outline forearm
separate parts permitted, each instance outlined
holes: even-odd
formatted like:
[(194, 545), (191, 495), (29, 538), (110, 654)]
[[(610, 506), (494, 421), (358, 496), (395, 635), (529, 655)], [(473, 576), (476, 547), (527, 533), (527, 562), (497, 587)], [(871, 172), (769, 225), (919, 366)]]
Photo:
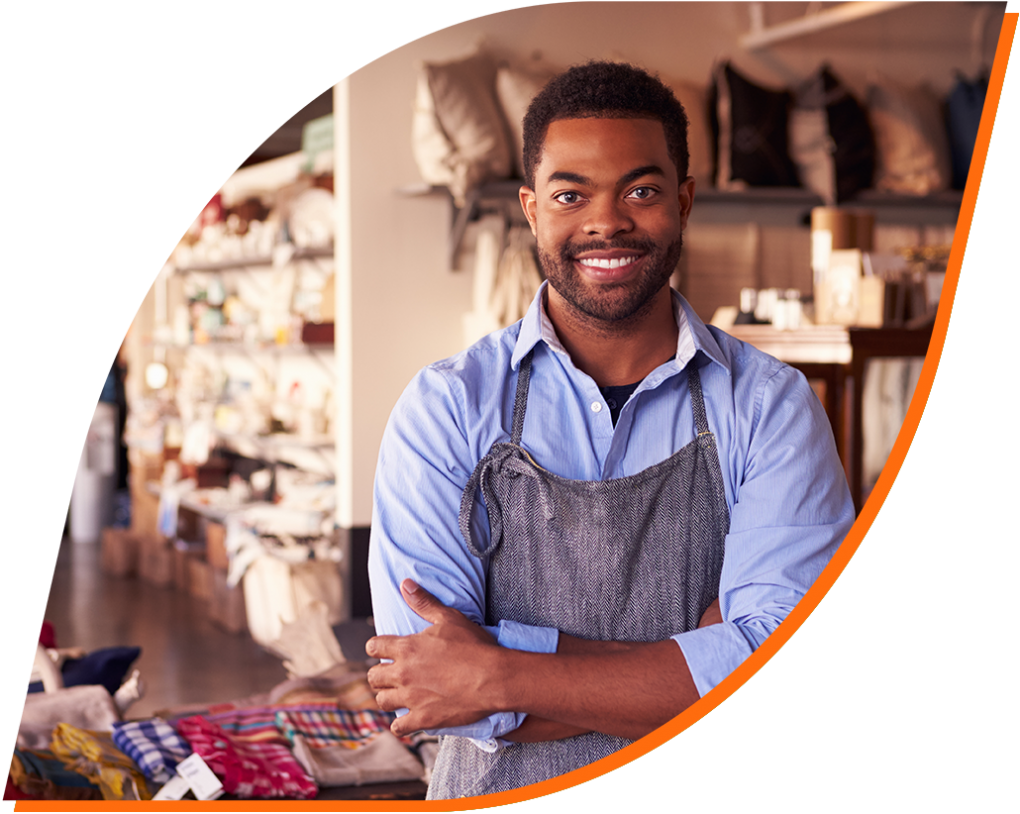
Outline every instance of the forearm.
[[(683, 711), (699, 697), (682, 651), (673, 639), (655, 643), (598, 642), (587, 641), (560, 634), (556, 653), (537, 653), (499, 646), (488, 634), (456, 611), (442, 605), (428, 592), (407, 579), (400, 587), (410, 608), (432, 625), (420, 633), (407, 637), (376, 636), (365, 645), (368, 656), (392, 661), (371, 667), (368, 678), (382, 710), (409, 709), (408, 713), (394, 722), (392, 729), (396, 734), (470, 724), (494, 713), (522, 713), (543, 720), (519, 726), (512, 739), (521, 741), (558, 739), (589, 730), (638, 739)], [(702, 624), (711, 624), (712, 607), (703, 615)]]
[[(523, 724), (516, 730), (504, 736), (505, 740), (516, 742), (531, 742), (562, 739), (592, 731), (591, 727), (578, 726), (557, 721), (531, 714), (526, 717)], [(556, 653), (564, 655), (581, 655), (600, 656), (607, 653), (631, 652), (636, 645), (625, 642), (601, 642), (587, 640), (560, 633)], [(699, 628), (722, 622), (718, 598), (710, 606), (703, 615), (699, 624)]]
[[(587, 733), (592, 729), (568, 724), (531, 714), (527, 716), (520, 727), (504, 736), (505, 740), (513, 742), (537, 742), (561, 739)], [(622, 650), (630, 646), (626, 643), (598, 642), (580, 639), (560, 632), (557, 653), (562, 654), (597, 654), (604, 651), (608, 652), (614, 649)]]
[[(514, 740), (550, 739), (586, 731), (595, 731), (635, 739), (646, 735), (684, 710), (699, 698), (682, 652), (674, 641), (626, 644), (587, 642), (572, 653), (569, 646), (554, 655), (505, 650), (497, 654), (496, 676), (486, 686), (492, 708), (520, 711), (544, 720), (532, 731), (523, 726), (507, 738)], [(562, 729), (555, 728), (544, 721), (560, 723)]]

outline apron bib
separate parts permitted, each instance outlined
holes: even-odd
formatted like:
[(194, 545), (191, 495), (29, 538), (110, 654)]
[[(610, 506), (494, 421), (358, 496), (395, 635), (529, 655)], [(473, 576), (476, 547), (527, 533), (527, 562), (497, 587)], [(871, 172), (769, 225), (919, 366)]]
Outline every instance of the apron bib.
[[(467, 546), (474, 556), (488, 558), (486, 624), (494, 625), (503, 619), (552, 628), (588, 640), (657, 641), (696, 628), (704, 611), (717, 598), (729, 517), (715, 439), (708, 426), (698, 371), (692, 362), (687, 369), (697, 437), (669, 458), (634, 475), (600, 482), (564, 479), (542, 469), (520, 445), (529, 389), (532, 352), (522, 360), (519, 370), (510, 443), (497, 441), (477, 466), (464, 490), (459, 521)], [(554, 777), (609, 755), (633, 741), (597, 732), (556, 741), (513, 744), (488, 754), (463, 737), (443, 737), (428, 793), (429, 799), (472, 796), (516, 788)], [(471, 532), (470, 519), (477, 492), (481, 492), (491, 528), (488, 546), (482, 550)]]

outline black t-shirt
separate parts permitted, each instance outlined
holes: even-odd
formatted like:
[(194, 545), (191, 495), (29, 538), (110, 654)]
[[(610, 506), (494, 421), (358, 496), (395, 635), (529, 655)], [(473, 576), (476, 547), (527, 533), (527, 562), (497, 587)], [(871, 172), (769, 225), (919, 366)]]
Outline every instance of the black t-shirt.
[(613, 425), (615, 426), (618, 420), (622, 408), (641, 382), (636, 382), (632, 384), (618, 386), (600, 387), (599, 389), (609, 408)]

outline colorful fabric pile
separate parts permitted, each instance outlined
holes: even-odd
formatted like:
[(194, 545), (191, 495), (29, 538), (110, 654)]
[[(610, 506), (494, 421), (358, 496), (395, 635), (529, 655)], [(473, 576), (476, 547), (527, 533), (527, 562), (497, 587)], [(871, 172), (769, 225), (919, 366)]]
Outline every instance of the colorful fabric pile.
[(333, 679), (291, 679), (262, 696), (193, 709), (178, 718), (168, 714), (145, 720), (115, 721), (107, 733), (60, 723), (53, 726), (51, 738), (39, 741), (43, 749), (19, 744), (12, 761), (6, 796), (33, 799), (149, 799), (175, 776), (178, 764), (196, 752), (222, 783), (225, 794), (236, 798), (312, 799), (325, 787), (426, 779), (433, 760), (436, 739), (420, 733), (409, 738), (396, 738), (389, 728), (396, 715), (367, 707), (371, 699), (363, 675), (343, 674)]

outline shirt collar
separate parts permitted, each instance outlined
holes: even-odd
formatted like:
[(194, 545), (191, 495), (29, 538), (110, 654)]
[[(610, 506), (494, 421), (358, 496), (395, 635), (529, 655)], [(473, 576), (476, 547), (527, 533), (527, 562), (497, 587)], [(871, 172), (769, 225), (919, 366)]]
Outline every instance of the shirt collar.
[[(676, 290), (672, 291), (674, 313), (678, 328), (677, 352), (674, 358), (678, 370), (682, 370), (700, 349), (711, 360), (721, 365), (729, 372), (730, 365), (711, 332), (683, 297)], [(520, 362), (540, 341), (544, 341), (553, 351), (566, 354), (544, 307), (545, 293), (548, 283), (544, 280), (523, 319), (511, 362), (512, 369), (516, 369)]]

